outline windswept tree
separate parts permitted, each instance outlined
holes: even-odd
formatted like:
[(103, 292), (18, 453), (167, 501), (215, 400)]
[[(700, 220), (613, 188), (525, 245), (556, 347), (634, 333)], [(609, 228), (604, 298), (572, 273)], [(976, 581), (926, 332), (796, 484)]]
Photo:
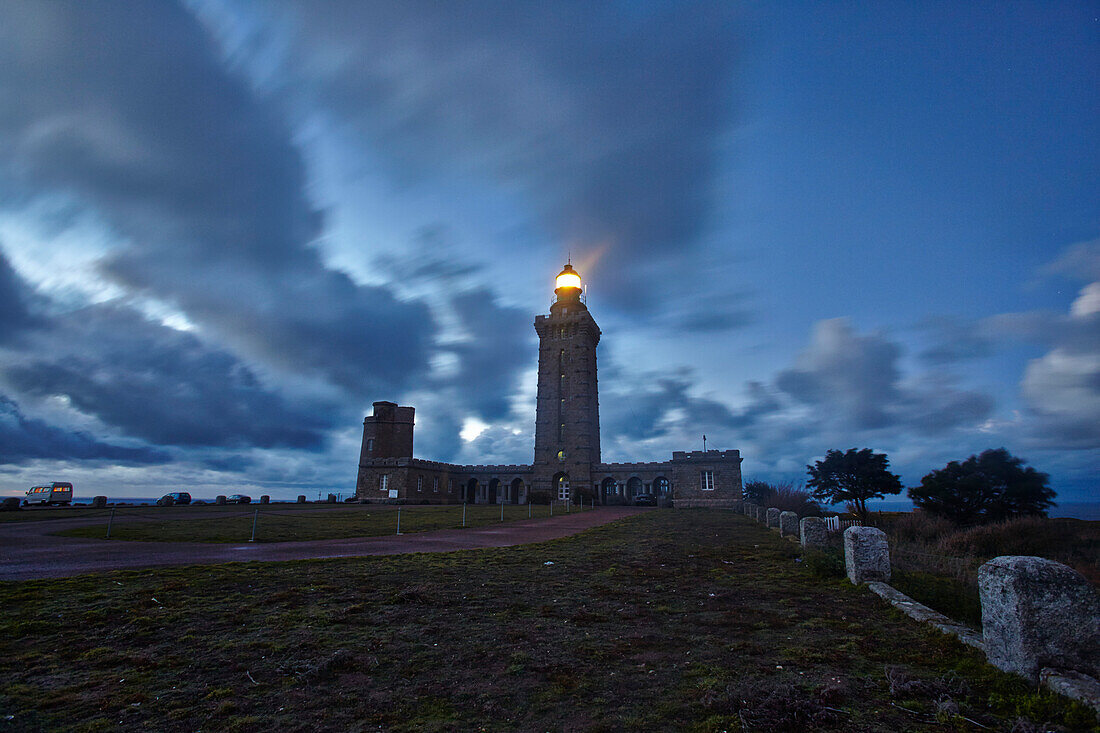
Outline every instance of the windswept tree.
[(888, 459), (886, 454), (875, 454), (870, 448), (859, 450), (852, 448), (843, 453), (838, 450), (829, 450), (824, 460), (815, 462), (814, 466), (806, 465), (810, 478), (806, 485), (813, 490), (814, 498), (832, 504), (849, 503), (862, 520), (866, 521), (867, 516), (866, 501), (875, 498), (883, 498), (888, 494), (899, 494), (902, 488), (900, 478), (888, 471)]
[(907, 493), (916, 506), (928, 512), (949, 518), (961, 524), (973, 524), (1001, 520), (1023, 515), (1045, 516), (1047, 509), (1054, 504), (1055, 491), (1048, 487), (1048, 475), (1023, 465), (1024, 461), (1011, 455), (1005, 448), (986, 450), (979, 455), (972, 455), (963, 462), (952, 461), (944, 468), (933, 471), (922, 478), (920, 487), (911, 487)]

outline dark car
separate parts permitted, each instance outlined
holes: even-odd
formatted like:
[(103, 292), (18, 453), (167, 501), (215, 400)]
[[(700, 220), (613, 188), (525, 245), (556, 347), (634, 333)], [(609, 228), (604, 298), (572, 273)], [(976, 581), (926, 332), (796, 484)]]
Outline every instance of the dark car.
[(657, 497), (653, 494), (639, 494), (634, 497), (634, 504), (637, 506), (657, 506)]
[(186, 492), (174, 492), (164, 495), (166, 496), (161, 498), (171, 498), (175, 505), (186, 505), (192, 503), (192, 498), (190, 494)]
[(249, 504), (252, 502), (250, 496), (237, 494), (229, 496), (226, 500), (226, 504)]

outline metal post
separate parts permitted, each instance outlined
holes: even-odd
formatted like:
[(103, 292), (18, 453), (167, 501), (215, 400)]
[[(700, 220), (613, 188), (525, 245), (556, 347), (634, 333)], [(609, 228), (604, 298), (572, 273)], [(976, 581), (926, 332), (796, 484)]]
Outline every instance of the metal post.
[(111, 530), (116, 510), (117, 509), (113, 507), (110, 515), (106, 533), (106, 538), (110, 539), (111, 534)]
[(551, 499), (550, 506), (550, 517), (554, 516), (553, 515), (553, 509), (554, 501), (555, 500)]
[(462, 524), (463, 529), (466, 525), (466, 507), (467, 505), (465, 501), (463, 504), (462, 523)]
[(504, 520), (504, 503), (502, 500), (501, 505), (501, 517), (500, 521), (503, 522)]
[(259, 510), (256, 508), (254, 516), (254, 521), (252, 529), (252, 534), (249, 542), (254, 542), (255, 538), (256, 530), (258, 522), (258, 518)]
[(528, 501), (529, 513), (529, 518), (531, 518), (532, 514), (532, 506), (530, 501)]
[(401, 507), (399, 504), (397, 512), (397, 529), (396, 534), (401, 535), (400, 527), (401, 521)]

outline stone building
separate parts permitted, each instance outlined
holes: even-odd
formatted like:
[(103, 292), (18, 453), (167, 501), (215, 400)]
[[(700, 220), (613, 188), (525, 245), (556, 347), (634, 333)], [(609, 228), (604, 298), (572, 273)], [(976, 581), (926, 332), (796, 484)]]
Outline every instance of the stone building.
[(593, 499), (603, 504), (630, 504), (641, 496), (676, 506), (727, 506), (741, 499), (740, 451), (675, 451), (670, 461), (606, 464), (601, 461), (596, 349), (602, 334), (586, 305), (579, 275), (568, 263), (556, 279), (555, 300), (548, 315), (537, 315), (534, 326), (539, 338), (539, 349), (534, 456), (532, 465), (454, 465), (413, 458), (414, 409), (389, 402), (374, 402), (374, 414), (365, 418), (356, 494), (360, 499), (436, 503), (524, 503), (533, 498), (565, 500)]

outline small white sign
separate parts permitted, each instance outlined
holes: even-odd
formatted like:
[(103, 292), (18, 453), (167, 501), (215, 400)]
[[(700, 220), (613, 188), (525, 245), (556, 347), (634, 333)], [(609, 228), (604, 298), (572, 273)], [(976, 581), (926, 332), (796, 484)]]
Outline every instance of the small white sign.
[(398, 490), (394, 489), (389, 489), (388, 492), (388, 497), (392, 499), (394, 499), (398, 498)]

